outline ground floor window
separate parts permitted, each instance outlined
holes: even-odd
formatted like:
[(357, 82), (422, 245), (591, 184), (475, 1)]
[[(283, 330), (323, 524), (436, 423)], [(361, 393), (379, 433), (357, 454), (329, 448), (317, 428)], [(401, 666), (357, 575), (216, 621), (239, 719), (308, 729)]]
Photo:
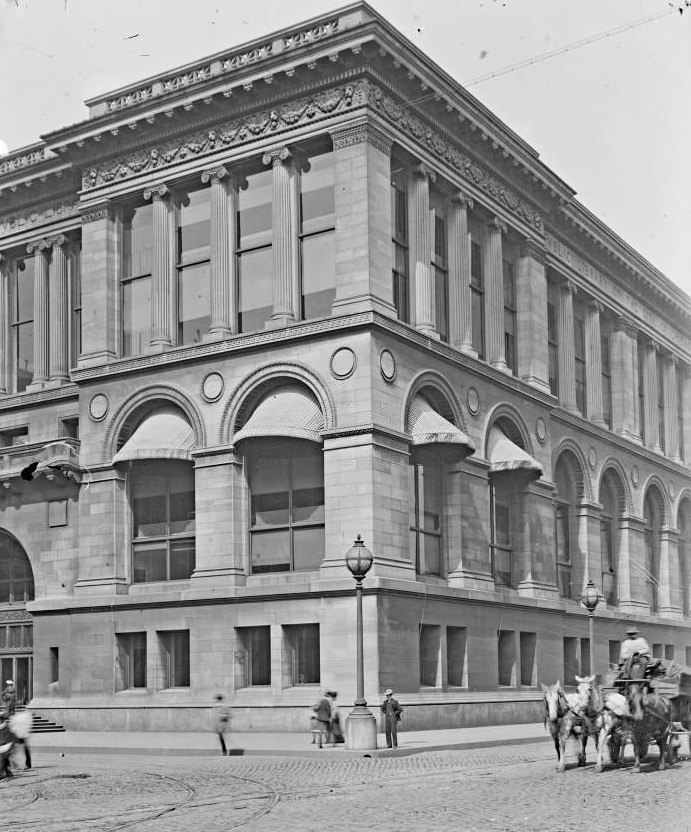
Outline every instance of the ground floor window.
[(319, 624), (302, 624), (300, 625), (287, 625), (283, 626), (291, 667), (292, 685), (319, 684), (320, 680), (320, 649)]
[(536, 633), (530, 632), (520, 632), (520, 682), (521, 686), (534, 686), (536, 683)]
[(430, 687), (441, 686), (440, 669), (440, 627), (435, 625), (421, 625), (419, 639), (420, 677), (420, 685)]
[(447, 677), (449, 686), (463, 687), (467, 687), (468, 683), (467, 676), (467, 629), (464, 627), (447, 627)]
[(120, 678), (119, 679), (120, 690), (143, 688), (147, 686), (147, 674), (146, 670), (147, 660), (146, 632), (120, 633), (116, 637)]
[(514, 686), (516, 683), (516, 654), (515, 633), (512, 631), (500, 630), (498, 633), (498, 682), (499, 686)]
[(190, 687), (190, 643), (189, 630), (171, 631), (159, 632), (159, 638), (161, 653), (164, 688), (183, 687)]
[(270, 626), (257, 626), (255, 627), (241, 627), (236, 630), (239, 645), (238, 658), (241, 664), (241, 687), (271, 685), (271, 649)]

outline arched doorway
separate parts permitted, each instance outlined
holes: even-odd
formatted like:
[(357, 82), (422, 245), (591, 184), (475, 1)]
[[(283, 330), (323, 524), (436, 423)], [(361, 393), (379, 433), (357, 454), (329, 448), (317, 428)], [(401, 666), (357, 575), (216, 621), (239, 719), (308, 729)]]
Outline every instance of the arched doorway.
[(14, 537), (0, 529), (0, 677), (3, 686), (8, 679), (14, 679), (18, 704), (28, 703), (33, 694), (33, 642), (32, 619), (26, 608), (26, 602), (34, 600), (34, 581), (30, 562), (22, 547)]

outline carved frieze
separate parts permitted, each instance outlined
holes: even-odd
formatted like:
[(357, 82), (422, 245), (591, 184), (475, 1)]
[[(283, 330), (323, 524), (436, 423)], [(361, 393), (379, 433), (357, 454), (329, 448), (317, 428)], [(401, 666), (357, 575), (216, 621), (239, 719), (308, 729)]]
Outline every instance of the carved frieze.
[(79, 211), (78, 203), (66, 202), (57, 202), (43, 210), (33, 210), (23, 214), (17, 214), (0, 219), (0, 237), (5, 237), (42, 224), (78, 215)]
[(47, 148), (41, 147), (22, 153), (14, 154), (0, 161), (0, 176), (20, 170), (34, 165), (44, 161), (49, 157)]

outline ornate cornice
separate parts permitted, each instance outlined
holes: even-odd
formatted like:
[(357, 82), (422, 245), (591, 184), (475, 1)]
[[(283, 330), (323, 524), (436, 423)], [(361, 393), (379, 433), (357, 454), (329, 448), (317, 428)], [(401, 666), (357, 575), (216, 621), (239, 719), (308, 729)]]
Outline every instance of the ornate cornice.
[(363, 124), (352, 127), (347, 127), (333, 130), (331, 133), (334, 151), (361, 143), (368, 143), (388, 156), (390, 156), (393, 142), (391, 138), (376, 128), (369, 124)]
[(42, 210), (32, 210), (22, 214), (16, 214), (0, 220), (0, 237), (10, 236), (39, 225), (76, 216), (79, 212), (79, 206), (77, 202), (57, 202)]

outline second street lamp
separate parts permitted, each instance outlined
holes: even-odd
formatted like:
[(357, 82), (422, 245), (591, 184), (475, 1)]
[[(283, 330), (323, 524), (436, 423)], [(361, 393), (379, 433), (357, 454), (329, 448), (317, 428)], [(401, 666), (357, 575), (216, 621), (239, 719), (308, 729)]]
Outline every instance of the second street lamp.
[(602, 597), (591, 579), (589, 579), (584, 592), (581, 596), (581, 602), (588, 612), (589, 622), (589, 648), (590, 676), (595, 674), (594, 624), (594, 613)]

